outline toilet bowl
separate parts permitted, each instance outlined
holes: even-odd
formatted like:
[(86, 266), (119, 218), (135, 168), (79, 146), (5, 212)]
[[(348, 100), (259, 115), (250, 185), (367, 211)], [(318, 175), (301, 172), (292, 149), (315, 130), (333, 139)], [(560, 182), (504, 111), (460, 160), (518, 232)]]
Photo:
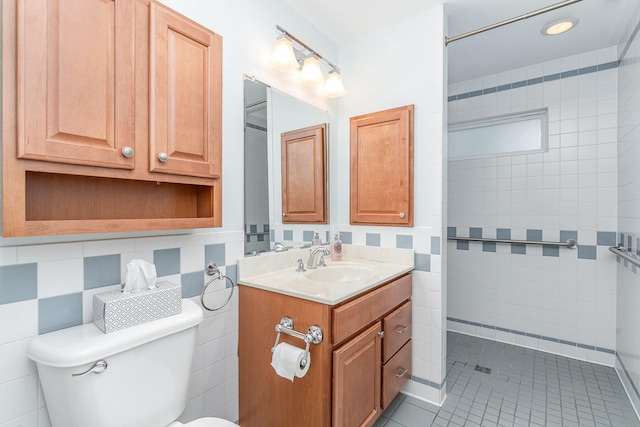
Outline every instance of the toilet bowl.
[(227, 427), (238, 426), (230, 421), (217, 418), (202, 418), (183, 424), (176, 421), (185, 409), (197, 328), (203, 317), (201, 308), (191, 300), (182, 299), (182, 313), (176, 315), (106, 334), (90, 323), (42, 335), (30, 342), (27, 354), (36, 363), (50, 418), (52, 427)]

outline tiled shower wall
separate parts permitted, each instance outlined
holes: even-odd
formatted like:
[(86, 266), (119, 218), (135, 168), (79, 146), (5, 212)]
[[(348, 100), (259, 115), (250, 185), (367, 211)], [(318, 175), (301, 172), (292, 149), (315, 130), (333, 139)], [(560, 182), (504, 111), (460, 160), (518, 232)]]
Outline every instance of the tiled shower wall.
[[(640, 186), (640, 79), (640, 39), (637, 35), (640, 25), (636, 19), (637, 26), (630, 42), (624, 47), (622, 60), (619, 69), (619, 112), (618, 177), (619, 188), (618, 195), (618, 219), (619, 241), (631, 252), (640, 258)], [(640, 407), (640, 269), (625, 261), (618, 263), (617, 350), (616, 368), (636, 409)]]
[[(159, 278), (182, 284), (184, 297), (192, 299), (200, 305), (200, 294), (209, 277), (204, 274), (205, 262), (213, 261), (236, 282), (236, 259), (243, 256), (243, 232), (219, 232), (213, 233), (64, 243), (41, 245), (0, 247), (0, 374), (0, 427), (34, 426), (45, 427), (50, 425), (35, 365), (26, 356), (28, 343), (37, 335), (93, 321), (91, 303), (94, 294), (119, 289), (126, 276), (126, 264), (133, 259), (142, 259), (155, 264)], [(234, 297), (221, 311), (205, 312), (205, 320), (199, 325), (188, 404), (180, 420), (187, 421), (207, 415), (223, 417), (233, 421), (238, 419), (237, 343), (238, 337), (237, 292)], [(210, 285), (219, 293), (229, 292), (219, 284)], [(207, 292), (207, 300), (215, 297)]]
[(617, 47), (612, 47), (449, 86), (449, 123), (465, 121), (544, 108), (548, 109), (549, 130), (548, 149), (543, 153), (511, 155), (465, 160), (449, 161), (449, 235), (522, 240), (564, 241), (576, 237), (580, 247), (574, 250), (562, 247), (448, 241), (448, 328), (454, 330), (613, 366), (616, 345), (616, 260), (607, 247), (615, 244), (617, 225), (617, 170), (618, 64)]

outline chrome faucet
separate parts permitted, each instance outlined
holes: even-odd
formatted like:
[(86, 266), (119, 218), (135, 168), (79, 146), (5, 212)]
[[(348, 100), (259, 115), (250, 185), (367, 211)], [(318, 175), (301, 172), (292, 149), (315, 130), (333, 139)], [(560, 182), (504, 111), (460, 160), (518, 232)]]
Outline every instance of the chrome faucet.
[(310, 255), (309, 259), (307, 263), (307, 268), (309, 269), (313, 269), (317, 268), (318, 264), (318, 259), (319, 255), (317, 254), (321, 254), (321, 256), (329, 255), (330, 251), (324, 247), (321, 246), (314, 248)]

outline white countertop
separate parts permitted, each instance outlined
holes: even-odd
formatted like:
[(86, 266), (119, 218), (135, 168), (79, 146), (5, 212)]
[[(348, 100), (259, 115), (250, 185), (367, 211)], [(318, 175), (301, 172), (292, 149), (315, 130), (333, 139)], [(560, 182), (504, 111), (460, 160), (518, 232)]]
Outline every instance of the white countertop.
[[(262, 255), (258, 257), (245, 258), (238, 261), (238, 284), (244, 285), (330, 305), (334, 305), (404, 274), (414, 269), (414, 252), (409, 249), (394, 249), (343, 245), (343, 257), (341, 261), (326, 261), (327, 267), (322, 267), (304, 272), (296, 272), (298, 258), (306, 264), (311, 249), (290, 250), (286, 252)], [(324, 281), (311, 279), (316, 272), (322, 269), (332, 270), (336, 267), (363, 272), (362, 277), (343, 281)]]

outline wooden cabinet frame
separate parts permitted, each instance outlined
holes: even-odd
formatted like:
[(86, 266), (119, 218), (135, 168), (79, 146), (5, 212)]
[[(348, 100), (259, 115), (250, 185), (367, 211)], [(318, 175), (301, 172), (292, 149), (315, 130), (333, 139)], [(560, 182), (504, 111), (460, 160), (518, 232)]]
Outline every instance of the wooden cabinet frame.
[(281, 137), (282, 203), (282, 223), (327, 223), (327, 189), (326, 180), (327, 173), (326, 160), (327, 156), (326, 147), (326, 123), (283, 133)]
[(387, 225), (400, 226), (413, 226), (413, 156), (414, 134), (413, 129), (414, 105), (409, 105), (404, 107), (363, 115), (351, 118), (350, 142), (351, 152), (351, 194), (350, 217), (351, 224)]
[[(3, 88), (2, 189), (3, 237), (165, 230), (220, 227), (222, 223), (221, 136), (221, 82), (220, 57), (212, 71), (211, 88), (217, 95), (205, 94), (209, 103), (209, 128), (213, 148), (203, 148), (208, 160), (206, 173), (183, 173), (175, 170), (159, 173), (150, 170), (149, 157), (158, 155), (150, 148), (150, 50), (152, 35), (150, 29), (150, 0), (72, 0), (61, 2), (46, 0), (2, 0)], [(83, 22), (80, 36), (62, 30), (78, 20), (77, 14), (100, 15), (96, 18), (102, 27)], [(181, 29), (214, 34), (184, 17)], [(81, 98), (94, 95), (88, 90), (96, 88), (98, 100), (90, 99), (84, 107)], [(126, 158), (121, 151), (125, 145), (134, 149), (133, 157)], [(75, 42), (79, 51), (95, 56), (74, 55)], [(220, 42), (219, 36), (213, 34), (214, 44)], [(73, 88), (73, 79), (78, 80), (78, 88)]]

